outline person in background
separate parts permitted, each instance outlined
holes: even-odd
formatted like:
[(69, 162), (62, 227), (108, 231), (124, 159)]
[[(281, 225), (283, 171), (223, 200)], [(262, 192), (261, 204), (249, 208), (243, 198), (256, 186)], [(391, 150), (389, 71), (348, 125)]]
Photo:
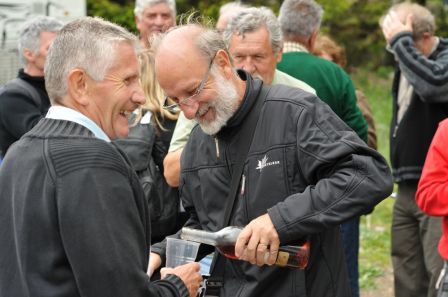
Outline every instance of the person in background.
[[(345, 49), (337, 44), (335, 41), (328, 36), (322, 34), (318, 34), (313, 50), (313, 54), (314, 54), (337, 64), (343, 68), (345, 68), (347, 62)], [(374, 149), (377, 149), (377, 138), (374, 119), (372, 113), (370, 106), (363, 92), (359, 90), (355, 90), (357, 100), (357, 104), (367, 122), (368, 126), (368, 135), (367, 142), (368, 146)]]
[(236, 68), (246, 70), (252, 77), (261, 79), (265, 84), (272, 85), (282, 84), (287, 86), (296, 87), (311, 93), (316, 94), (314, 89), (304, 82), (276, 69), (277, 64), (282, 58), (283, 39), (281, 29), (278, 21), (275, 15), (269, 8), (263, 7), (258, 8), (254, 7), (242, 10), (231, 19), (223, 33), (223, 37), (228, 47)]
[(127, 157), (111, 140), (128, 136), (128, 116), (145, 101), (139, 80), (139, 66), (137, 56), (138, 38), (123, 28), (98, 18), (84, 17), (71, 22), (62, 28), (49, 51), (45, 67), (45, 83), (52, 105), (45, 117), (10, 149), (0, 168), (0, 232), (2, 242), (0, 246), (0, 296), (81, 296), (85, 297), (174, 296), (195, 297), (201, 281), (198, 262), (164, 270), (166, 277), (158, 282), (150, 282), (147, 272), (150, 249), (151, 229), (147, 203), (138, 179)]
[[(312, 93), (283, 85), (269, 86), (258, 79), (253, 79), (249, 73), (233, 66), (231, 56), (221, 35), (215, 30), (191, 24), (171, 30), (160, 40), (154, 41), (156, 77), (166, 94), (173, 99), (188, 119), (195, 119), (200, 124), (194, 128), (183, 153), (180, 191), (183, 204), (190, 216), (186, 226), (213, 232), (230, 225), (246, 226), (239, 235), (235, 248), (236, 255), (241, 261), (224, 258), (222, 287), (215, 283), (219, 296), (261, 297), (266, 296), (349, 296), (350, 292), (339, 232), (339, 224), (370, 210), (392, 192), (392, 179), (387, 163), (381, 155), (367, 146), (332, 110)], [(311, 248), (310, 261), (306, 270), (288, 269), (273, 265), (277, 257), (279, 245), (292, 244), (309, 235)], [(239, 158), (247, 155), (242, 161), (244, 175), (234, 177), (238, 182), (234, 205), (227, 199), (232, 176)], [(164, 263), (165, 255), (164, 244), (152, 245), (150, 265), (152, 271)], [(249, 137), (242, 133), (253, 119), (257, 120)], [(250, 141), (249, 152), (239, 151), (240, 143)], [(226, 209), (230, 210), (229, 220), (225, 217)], [(213, 269), (211, 278), (216, 276)]]
[(446, 148), (448, 141), (448, 119), (444, 119), (440, 124), (435, 134), (427, 154), (416, 194), (416, 203), (423, 212), (430, 216), (442, 217), (442, 226), (443, 232), (438, 244), (438, 250), (440, 255), (444, 261), (444, 266), (436, 284), (436, 290), (438, 290), (438, 297), (448, 297), (448, 152)]
[(391, 252), (394, 275), (395, 297), (413, 297), (421, 296), (436, 297), (437, 291), (434, 286), (444, 263), (437, 252), (437, 242), (441, 235), (441, 218), (427, 216), (416, 206), (415, 195), (427, 152), (439, 122), (448, 116), (448, 40), (435, 36), (436, 25), (434, 17), (428, 9), (415, 3), (404, 2), (392, 6), (379, 22), (389, 50), (394, 55), (397, 65), (392, 87), (393, 110), (390, 134), (390, 159), (393, 171), (394, 179), (398, 186), (397, 198), (393, 207)]
[(11, 145), (38, 123), (39, 120), (44, 117), (50, 106), (50, 101), (45, 88), (44, 71), (44, 66), (48, 50), (57, 33), (63, 25), (60, 21), (50, 17), (37, 17), (27, 22), (23, 27), (20, 34), (18, 49), (23, 68), (19, 70), (17, 78), (7, 83), (0, 92), (0, 160), (5, 155)]
[(154, 34), (161, 33), (176, 25), (176, 5), (175, 0), (136, 0), (134, 12), (136, 26), (141, 36), (139, 36), (142, 47), (150, 47), (150, 40)]
[[(328, 104), (339, 117), (358, 134), (360, 138), (367, 142), (367, 123), (356, 103), (355, 89), (349, 76), (341, 67), (336, 64), (312, 54), (319, 31), (323, 13), (322, 7), (313, 0), (285, 0), (280, 7), (279, 19), (284, 37), (283, 57), (277, 68), (294, 77), (303, 80), (314, 88), (319, 98)], [(358, 264), (359, 242), (359, 217), (355, 217), (341, 225), (342, 239), (344, 246), (346, 260), (349, 273), (352, 295), (354, 297), (359, 297), (359, 281)]]

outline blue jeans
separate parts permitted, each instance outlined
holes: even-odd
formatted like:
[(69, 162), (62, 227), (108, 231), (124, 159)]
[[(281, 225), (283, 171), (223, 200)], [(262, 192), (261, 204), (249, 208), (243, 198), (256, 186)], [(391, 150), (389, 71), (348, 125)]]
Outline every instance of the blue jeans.
[(360, 221), (359, 216), (342, 224), (340, 229), (341, 233), (342, 240), (349, 278), (351, 293), (351, 297), (359, 297), (359, 279), (358, 264), (359, 242), (359, 223)]

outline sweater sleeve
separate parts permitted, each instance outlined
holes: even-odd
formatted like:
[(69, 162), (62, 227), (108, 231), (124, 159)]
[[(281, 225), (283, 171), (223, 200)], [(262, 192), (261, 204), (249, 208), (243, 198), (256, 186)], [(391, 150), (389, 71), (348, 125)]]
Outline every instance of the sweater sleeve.
[(386, 161), (380, 154), (363, 143), (352, 131), (348, 130), (341, 120), (325, 105), (316, 103), (313, 107), (303, 110), (298, 117), (297, 128), (297, 148), (300, 171), (304, 178), (309, 184), (302, 192), (293, 194), (267, 211), (270, 216), (277, 230), (282, 243), (288, 243), (303, 236), (318, 233), (331, 226), (338, 225), (351, 218), (371, 211), (373, 207), (391, 193), (393, 185), (391, 173)]
[(416, 201), (418, 205), (423, 211), (429, 215), (438, 216), (448, 216), (448, 156), (446, 148), (448, 141), (448, 121), (444, 120), (440, 125), (433, 139), (427, 155), (421, 178), (419, 182), (418, 189), (416, 195)]
[(362, 113), (357, 103), (356, 95), (354, 87), (352, 82), (349, 76), (341, 69), (343, 73), (344, 82), (343, 85), (343, 98), (341, 98), (342, 103), (341, 106), (341, 119), (356, 132), (361, 139), (367, 143), (368, 126), (367, 122)]
[(5, 90), (1, 96), (0, 119), (3, 123), (4, 127), (8, 130), (8, 132), (18, 139), (23, 135), (34, 127), (40, 119), (44, 117), (41, 113), (39, 106), (37, 106), (33, 99), (26, 94), (17, 90)]
[(448, 102), (448, 49), (445, 40), (439, 40), (443, 45), (442, 50), (437, 49), (430, 57), (426, 57), (417, 49), (412, 37), (412, 32), (403, 32), (394, 37), (391, 42), (391, 46), (399, 63), (399, 66), (403, 74), (413, 87), (415, 92), (421, 97), (423, 101), (430, 103), (435, 103)]
[(77, 164), (72, 164), (73, 170), (61, 167), (57, 184), (57, 204), (59, 219), (60, 236), (69, 262), (81, 296), (87, 297), (116, 296), (188, 296), (187, 288), (178, 277), (172, 276), (160, 281), (151, 283), (146, 273), (149, 251), (149, 221), (147, 217), (143, 195), (136, 195), (136, 188), (131, 185), (134, 179), (130, 178), (130, 172), (124, 172), (115, 164), (102, 164), (92, 161), (81, 166), (82, 160), (78, 160)]

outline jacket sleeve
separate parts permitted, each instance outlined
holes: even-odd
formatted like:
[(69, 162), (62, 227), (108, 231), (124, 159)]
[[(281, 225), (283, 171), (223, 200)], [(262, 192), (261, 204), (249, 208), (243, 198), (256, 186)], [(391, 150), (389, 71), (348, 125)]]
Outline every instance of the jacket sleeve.
[(430, 103), (435, 103), (448, 102), (448, 48), (445, 47), (443, 50), (432, 55), (429, 58), (425, 56), (417, 49), (413, 40), (411, 32), (404, 32), (398, 34), (392, 39), (390, 43), (396, 58), (399, 64), (400, 69), (405, 77), (414, 88), (414, 91), (421, 97), (423, 101)]
[(338, 225), (351, 218), (371, 211), (374, 206), (387, 197), (392, 191), (393, 184), (390, 170), (385, 159), (377, 152), (369, 147), (352, 131), (348, 130), (343, 122), (324, 104), (317, 102), (313, 106), (304, 109), (298, 117), (297, 126), (297, 146), (299, 169), (303, 179), (307, 181), (308, 186), (302, 192), (293, 194), (271, 208), (268, 211), (283, 244), (289, 243), (306, 235), (318, 233), (329, 227)]
[(34, 127), (45, 115), (41, 115), (40, 107), (36, 105), (33, 99), (19, 90), (5, 90), (1, 96), (0, 119), (3, 123), (4, 126), (14, 137), (19, 138)]
[(91, 161), (89, 164), (65, 174), (57, 180), (57, 200), (56, 204), (58, 209), (60, 234), (64, 248), (81, 296), (85, 297), (120, 296), (124, 297), (133, 296), (188, 296), (187, 288), (178, 277), (172, 276), (160, 281), (151, 283), (146, 273), (149, 253), (149, 225), (143, 195), (136, 195), (137, 179), (131, 177), (131, 168), (125, 173), (112, 163), (108, 166), (100, 166)]
[(445, 119), (440, 125), (433, 139), (427, 155), (416, 195), (416, 201), (419, 207), (426, 213), (433, 216), (448, 216), (448, 156), (446, 148), (448, 141), (448, 123)]

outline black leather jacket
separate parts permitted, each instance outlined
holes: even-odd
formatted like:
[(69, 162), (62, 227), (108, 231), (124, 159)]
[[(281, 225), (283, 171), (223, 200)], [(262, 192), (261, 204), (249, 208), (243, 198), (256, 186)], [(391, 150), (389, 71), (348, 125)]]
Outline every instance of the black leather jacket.
[[(339, 236), (339, 224), (353, 217), (368, 212), (392, 191), (392, 180), (389, 168), (383, 157), (369, 147), (316, 96), (297, 89), (284, 86), (272, 86), (261, 111), (250, 149), (245, 164), (244, 175), (230, 224), (244, 226), (255, 218), (268, 212), (279, 235), (282, 245), (293, 243), (305, 236), (311, 236), (311, 258), (307, 270), (288, 269), (272, 266), (259, 267), (243, 261), (226, 260), (224, 283), (221, 296), (331, 296), (345, 297), (350, 296), (343, 252)], [(236, 142), (243, 141), (239, 133), (247, 115), (251, 112), (253, 104), (258, 98), (261, 81), (251, 79), (249, 75), (240, 72), (240, 76), (247, 81), (246, 93), (241, 106), (225, 127), (214, 137), (204, 134), (199, 126), (195, 128), (183, 153), (180, 192), (185, 207), (192, 215), (186, 225), (216, 232), (224, 216), (233, 165), (239, 152), (234, 150)], [(163, 247), (153, 247), (154, 252), (163, 254)]]

